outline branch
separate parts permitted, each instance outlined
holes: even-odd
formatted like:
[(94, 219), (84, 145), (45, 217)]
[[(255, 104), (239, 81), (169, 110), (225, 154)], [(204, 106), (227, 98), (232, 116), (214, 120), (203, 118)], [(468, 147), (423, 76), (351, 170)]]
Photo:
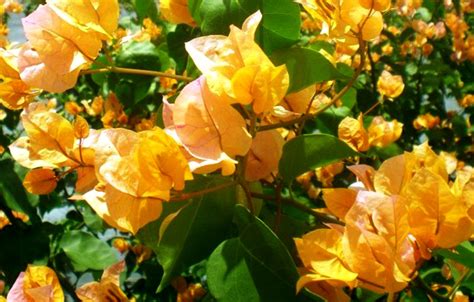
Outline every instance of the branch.
[(344, 223), (330, 216), (325, 214), (319, 213), (308, 207), (290, 198), (277, 198), (279, 197), (253, 192), (251, 192), (251, 196), (257, 198), (264, 200), (276, 202), (276, 203), (281, 202), (300, 210), (311, 215), (319, 220), (323, 222), (344, 225)]
[(187, 82), (190, 82), (194, 80), (193, 78), (180, 75), (175, 75), (157, 71), (137, 69), (110, 66), (105, 68), (85, 70), (81, 72), (81, 75), (90, 74), (105, 73), (109, 72), (118, 73), (130, 74), (150, 76), (155, 77), (159, 77), (170, 78)]
[(204, 195), (210, 193), (222, 190), (233, 185), (238, 184), (234, 181), (231, 182), (225, 183), (216, 186), (198, 191), (189, 193), (185, 193), (174, 196), (170, 198), (170, 202), (181, 201), (187, 200), (196, 197)]

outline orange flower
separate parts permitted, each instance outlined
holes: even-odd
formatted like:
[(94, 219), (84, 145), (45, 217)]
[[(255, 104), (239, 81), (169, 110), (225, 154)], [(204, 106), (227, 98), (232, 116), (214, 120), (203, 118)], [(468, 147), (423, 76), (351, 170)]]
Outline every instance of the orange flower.
[(403, 129), (403, 124), (395, 120), (388, 122), (381, 116), (377, 116), (373, 118), (373, 119), (368, 129), (369, 143), (372, 146), (381, 147), (385, 147), (399, 139), (402, 133)]
[(474, 105), (474, 95), (472, 94), (466, 94), (459, 102), (460, 106), (464, 107), (465, 108)]
[(367, 151), (369, 148), (369, 139), (368, 134), (365, 129), (363, 123), (363, 116), (364, 115), (360, 114), (357, 120), (351, 117), (347, 117), (343, 119), (340, 123), (338, 127), (338, 138), (345, 142), (355, 150), (358, 151)]
[(53, 270), (45, 266), (35, 266), (29, 265), (25, 272), (21, 272), (7, 296), (8, 301), (23, 302), (37, 301), (54, 302), (63, 302), (65, 298), (57, 276)]
[(121, 261), (105, 269), (99, 282), (90, 282), (83, 285), (75, 291), (80, 300), (84, 302), (107, 301), (127, 302), (129, 301), (127, 297), (123, 292), (120, 287), (120, 280), (119, 282), (120, 275), (125, 269), (125, 262)]
[(431, 129), (435, 127), (440, 124), (440, 119), (438, 116), (434, 116), (429, 113), (425, 113), (427, 114), (419, 115), (413, 122), (413, 127), (418, 130), (425, 129)]
[(0, 84), (0, 104), (12, 110), (17, 110), (26, 107), (41, 91), (38, 89), (33, 89), (21, 80), (18, 68), (18, 55), (17, 51), (13, 50), (8, 51), (4, 49), (0, 49), (0, 78), (2, 81)]

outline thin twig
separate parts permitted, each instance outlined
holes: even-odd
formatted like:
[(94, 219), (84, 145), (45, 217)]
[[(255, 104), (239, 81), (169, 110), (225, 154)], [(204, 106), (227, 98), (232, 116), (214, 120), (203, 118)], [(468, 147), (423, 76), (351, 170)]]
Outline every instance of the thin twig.
[(238, 184), (234, 181), (230, 182), (229, 182), (218, 185), (214, 187), (209, 188), (194, 192), (190, 193), (185, 193), (175, 196), (171, 197), (170, 200), (172, 202), (188, 200), (189, 199), (200, 196), (210, 193), (222, 190), (229, 187)]
[[(255, 210), (254, 206), (249, 185), (245, 178), (246, 171), (249, 154), (249, 151), (242, 159), (239, 163), (238, 169), (237, 180), (240, 185), (244, 191), (246, 198), (248, 207), (251, 213), (255, 215)], [(250, 125), (248, 125), (248, 130), (252, 138), (254, 138), (256, 134), (257, 116), (253, 112), (249, 112), (243, 108), (247, 115), (250, 119)]]
[[(319, 220), (323, 222), (344, 225), (343, 222), (340, 221), (330, 216), (325, 214), (319, 213), (308, 207), (292, 199), (288, 198), (279, 198), (281, 202), (300, 210), (311, 215)], [(251, 195), (256, 198), (258, 198), (264, 200), (276, 202), (279, 201), (277, 197), (269, 195), (267, 195), (255, 192), (251, 192)]]
[(119, 73), (130, 74), (150, 76), (157, 77), (161, 77), (170, 78), (183, 81), (190, 82), (194, 80), (193, 78), (185, 76), (179, 75), (175, 75), (157, 71), (138, 69), (127, 68), (121, 67), (110, 66), (105, 68), (93, 69), (85, 70), (81, 72), (82, 75), (87, 74), (107, 73), (108, 72)]

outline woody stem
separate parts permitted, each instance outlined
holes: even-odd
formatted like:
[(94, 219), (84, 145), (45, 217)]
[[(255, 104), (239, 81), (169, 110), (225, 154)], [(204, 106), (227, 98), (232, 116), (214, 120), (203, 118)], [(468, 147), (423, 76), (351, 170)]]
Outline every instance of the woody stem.
[(106, 73), (108, 72), (119, 73), (130, 74), (150, 76), (155, 77), (159, 77), (170, 78), (182, 81), (190, 82), (194, 80), (193, 78), (181, 75), (177, 75), (169, 74), (163, 72), (150, 70), (137, 69), (111, 66), (109, 66), (104, 68), (94, 69), (85, 70), (81, 72), (81, 75), (90, 74)]
[(210, 193), (222, 190), (231, 186), (235, 185), (237, 183), (234, 181), (230, 182), (229, 182), (218, 185), (214, 187), (212, 187), (198, 191), (193, 192), (189, 193), (185, 193), (175, 196), (171, 198), (170, 199), (171, 202), (188, 200), (192, 198), (201, 196)]
[(342, 222), (328, 215), (314, 211), (313, 209), (290, 198), (285, 198), (268, 195), (263, 194), (255, 192), (251, 192), (251, 196), (260, 199), (274, 202), (278, 204), (280, 202), (295, 208), (301, 211), (309, 214), (318, 219), (319, 221), (327, 223), (332, 223), (342, 225), (344, 224)]
[[(249, 183), (246, 181), (245, 176), (247, 165), (249, 155), (248, 151), (247, 153), (239, 162), (237, 180), (243, 190), (245, 194), (248, 207), (251, 213), (255, 215), (255, 211), (250, 190)], [(253, 139), (256, 134), (257, 116), (253, 112), (249, 112), (244, 108), (245, 112), (250, 118), (250, 124), (248, 127), (249, 133)]]

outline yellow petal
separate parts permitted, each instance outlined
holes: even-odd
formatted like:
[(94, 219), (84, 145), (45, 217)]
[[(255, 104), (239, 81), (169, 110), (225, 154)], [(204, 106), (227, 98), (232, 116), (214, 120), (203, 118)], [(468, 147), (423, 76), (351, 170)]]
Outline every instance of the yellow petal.
[(105, 191), (92, 190), (83, 195), (83, 197), (99, 216), (110, 225), (122, 231), (129, 232), (136, 234), (140, 228), (159, 217), (162, 211), (162, 201), (155, 198), (139, 198), (119, 191), (110, 185), (105, 185)]
[(37, 103), (33, 103), (22, 113), (21, 118), (28, 137), (22, 137), (15, 141), (10, 147), (13, 158), (22, 165), (28, 168), (46, 167), (55, 168), (70, 165), (72, 160), (70, 152), (74, 144), (74, 131), (72, 125), (65, 119), (54, 112), (50, 112), (45, 104)]
[(331, 280), (337, 284), (343, 285), (345, 284), (352, 287), (356, 285), (357, 274), (349, 269), (343, 257), (341, 238), (342, 234), (336, 230), (328, 229), (318, 229), (305, 235), (300, 239), (296, 237), (295, 242), (299, 256), (305, 267), (311, 273), (307, 276), (300, 279), (298, 287), (304, 286), (305, 283), (324, 280)]
[(48, 0), (47, 3), (60, 17), (71, 25), (87, 32), (94, 34), (95, 32), (104, 35), (103, 39), (111, 38), (112, 33), (116, 30), (118, 24), (119, 12), (118, 0), (54, 0)]
[(74, 129), (74, 134), (76, 138), (81, 139), (86, 138), (88, 135), (89, 137), (89, 126), (86, 120), (82, 117), (78, 115), (77, 115), (73, 125)]
[(357, 191), (350, 189), (339, 189), (323, 189), (323, 198), (327, 207), (331, 213), (338, 217), (339, 219), (343, 220), (347, 213), (353, 205), (355, 201), (357, 195)]
[(453, 247), (470, 237), (472, 232), (472, 222), (468, 214), (468, 208), (461, 198), (452, 193), (447, 183), (438, 175), (425, 168), (417, 172), (411, 181), (404, 190), (403, 195), (408, 201), (408, 209), (409, 221), (413, 235), (427, 247), (432, 249), (436, 247), (448, 248)]
[(251, 181), (255, 181), (269, 177), (272, 173), (276, 175), (278, 171), (278, 166), (280, 158), (281, 158), (284, 141), (282, 137), (278, 131), (274, 130), (272, 131), (268, 131), (258, 132), (252, 143), (248, 158), (245, 176), (246, 180)]
[(220, 158), (222, 152), (226, 153), (229, 157), (233, 157), (237, 155), (245, 155), (249, 150), (251, 143), (251, 137), (246, 129), (246, 123), (240, 114), (229, 105), (221, 100), (208, 89), (205, 79), (202, 77), (197, 80), (187, 85), (179, 95), (173, 107), (173, 119), (175, 130), (183, 146), (192, 156), (202, 160), (216, 160)]
[(188, 4), (188, 0), (160, 0), (159, 3), (159, 10), (163, 16), (165, 20), (170, 21), (168, 22), (179, 24), (183, 23), (191, 26), (195, 26), (196, 24), (193, 19), (189, 11)]
[(286, 93), (289, 85), (289, 76), (285, 65), (276, 67), (254, 40), (256, 29), (262, 18), (261, 12), (257, 12), (247, 18), (241, 29), (231, 25), (229, 37), (215, 35), (197, 38), (185, 44), (186, 49), (199, 69), (207, 79), (210, 90), (227, 102), (244, 104), (253, 103), (253, 108), (256, 113), (270, 112), (274, 106), (280, 102)]
[(125, 261), (121, 261), (105, 269), (101, 278), (100, 282), (90, 282), (83, 285), (75, 291), (76, 293), (81, 300), (85, 302), (105, 301), (109, 301), (111, 300), (121, 302), (125, 302), (129, 301), (126, 296), (120, 288), (119, 278), (121, 273), (125, 270)]

